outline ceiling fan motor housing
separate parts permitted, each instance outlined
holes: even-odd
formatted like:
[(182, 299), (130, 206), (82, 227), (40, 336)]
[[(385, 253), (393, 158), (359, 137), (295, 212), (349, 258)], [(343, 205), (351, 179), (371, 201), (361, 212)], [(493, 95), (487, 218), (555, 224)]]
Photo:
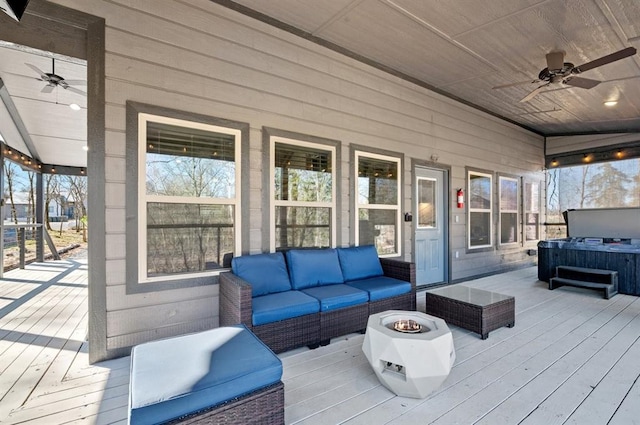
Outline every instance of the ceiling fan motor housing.
[(545, 68), (539, 73), (538, 78), (541, 81), (547, 81), (551, 83), (557, 83), (562, 81), (562, 79), (570, 75), (574, 67), (573, 63), (565, 62), (562, 68), (557, 70), (549, 70), (549, 68)]

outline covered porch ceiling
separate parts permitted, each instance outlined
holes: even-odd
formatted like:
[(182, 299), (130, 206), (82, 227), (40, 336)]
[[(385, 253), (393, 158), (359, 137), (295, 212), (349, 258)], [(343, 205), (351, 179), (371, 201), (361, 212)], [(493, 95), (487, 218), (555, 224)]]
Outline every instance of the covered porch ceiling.
[[(16, 160), (15, 151), (25, 154), (35, 163), (45, 165), (45, 169), (66, 169), (68, 173), (76, 169), (83, 170), (87, 166), (86, 61), (0, 41), (0, 136), (9, 148), (4, 155)], [(64, 83), (50, 84), (43, 80), (42, 73), (64, 78)]]
[[(529, 93), (549, 82), (538, 77), (547, 64), (546, 55), (551, 52), (564, 52), (564, 62), (579, 66), (626, 48), (640, 47), (640, 3), (636, 0), (502, 0), (480, 1), (458, 0), (333, 0), (329, 2), (312, 0), (212, 0), (218, 3), (358, 59), (443, 94), (518, 124), (545, 136), (615, 132), (640, 132), (640, 58), (637, 54), (584, 72), (579, 77), (601, 82), (589, 89), (563, 83), (572, 73), (544, 87), (530, 100), (521, 102)], [(606, 107), (604, 101), (617, 100), (616, 107)]]

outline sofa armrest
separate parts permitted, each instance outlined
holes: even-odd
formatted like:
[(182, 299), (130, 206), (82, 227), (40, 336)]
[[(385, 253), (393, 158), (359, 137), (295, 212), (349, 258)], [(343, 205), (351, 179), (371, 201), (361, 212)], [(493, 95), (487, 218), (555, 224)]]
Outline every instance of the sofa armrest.
[(412, 286), (412, 292), (415, 293), (416, 283), (416, 278), (415, 263), (391, 258), (380, 258), (380, 262), (385, 276), (390, 277), (408, 282), (410, 282)]
[(241, 323), (252, 329), (252, 289), (250, 284), (241, 278), (230, 272), (224, 272), (219, 275), (219, 318), (220, 326), (226, 326)]

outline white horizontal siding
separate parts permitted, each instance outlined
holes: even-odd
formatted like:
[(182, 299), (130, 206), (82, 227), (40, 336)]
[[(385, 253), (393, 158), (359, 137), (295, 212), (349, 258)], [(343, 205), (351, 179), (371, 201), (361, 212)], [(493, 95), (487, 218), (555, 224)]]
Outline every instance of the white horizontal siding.
[[(543, 140), (540, 136), (314, 44), (205, 0), (178, 1), (128, 0), (54, 0), (60, 4), (106, 18), (106, 135), (107, 279), (107, 331), (109, 348), (118, 348), (177, 332), (194, 330), (217, 323), (217, 292), (202, 294), (202, 287), (146, 294), (126, 294), (123, 267), (126, 258), (123, 210), (126, 206), (124, 156), (126, 101), (133, 101), (250, 123), (250, 133), (249, 172), (249, 223), (243, 223), (243, 232), (249, 232), (250, 247), (243, 247), (254, 254), (264, 247), (262, 221), (267, 212), (262, 204), (262, 174), (269, 166), (263, 163), (261, 130), (264, 126), (342, 141), (341, 224), (338, 234), (342, 245), (350, 244), (349, 145), (355, 144), (399, 152), (405, 155), (405, 176), (411, 176), (411, 159), (429, 160), (435, 153), (439, 163), (451, 166), (451, 189), (465, 186), (465, 165), (542, 180)], [(452, 279), (523, 262), (522, 254), (507, 255), (502, 251), (463, 255), (452, 263)], [(451, 249), (465, 253), (465, 213), (452, 204), (452, 214), (460, 215), (460, 222), (452, 225)], [(403, 254), (411, 259), (411, 224), (404, 223)], [(411, 210), (411, 178), (404, 178), (404, 202), (405, 211)], [(119, 266), (113, 276), (109, 271), (110, 264)]]

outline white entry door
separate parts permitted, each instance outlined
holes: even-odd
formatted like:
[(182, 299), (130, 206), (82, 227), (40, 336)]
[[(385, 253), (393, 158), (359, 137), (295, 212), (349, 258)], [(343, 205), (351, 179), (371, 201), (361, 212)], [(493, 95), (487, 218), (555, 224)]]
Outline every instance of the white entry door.
[(446, 259), (445, 244), (447, 236), (447, 211), (444, 197), (445, 189), (445, 171), (436, 169), (416, 167), (415, 196), (416, 203), (415, 210), (415, 256), (417, 285), (427, 285), (445, 282)]

